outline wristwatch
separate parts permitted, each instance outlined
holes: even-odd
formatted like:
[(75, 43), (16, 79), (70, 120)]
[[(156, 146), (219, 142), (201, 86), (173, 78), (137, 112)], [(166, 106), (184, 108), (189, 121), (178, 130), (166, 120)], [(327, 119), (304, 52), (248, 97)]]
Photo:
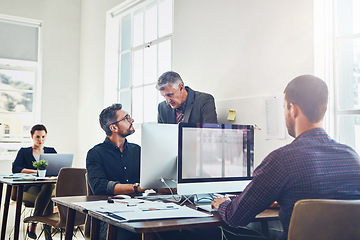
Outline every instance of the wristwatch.
[(135, 194), (136, 193), (138, 193), (138, 191), (139, 183), (134, 183), (133, 186)]

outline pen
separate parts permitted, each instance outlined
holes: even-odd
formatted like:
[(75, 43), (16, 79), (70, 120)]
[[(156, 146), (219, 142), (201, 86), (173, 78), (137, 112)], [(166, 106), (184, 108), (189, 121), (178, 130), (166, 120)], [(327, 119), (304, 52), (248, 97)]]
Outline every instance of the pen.
[(175, 206), (168, 206), (165, 208), (150, 208), (142, 209), (142, 211), (152, 211), (165, 210), (169, 210), (178, 209), (178, 208), (173, 207)]

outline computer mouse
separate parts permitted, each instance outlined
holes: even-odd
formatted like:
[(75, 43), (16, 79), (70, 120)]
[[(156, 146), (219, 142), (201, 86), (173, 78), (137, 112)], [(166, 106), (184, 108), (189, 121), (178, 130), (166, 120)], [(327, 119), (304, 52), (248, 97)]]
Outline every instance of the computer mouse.
[(112, 198), (119, 199), (127, 199), (131, 198), (129, 195), (121, 194), (117, 195), (116, 195)]
[(145, 190), (146, 191), (142, 194), (145, 198), (147, 196), (156, 195), (157, 194), (155, 190), (151, 189), (149, 189)]

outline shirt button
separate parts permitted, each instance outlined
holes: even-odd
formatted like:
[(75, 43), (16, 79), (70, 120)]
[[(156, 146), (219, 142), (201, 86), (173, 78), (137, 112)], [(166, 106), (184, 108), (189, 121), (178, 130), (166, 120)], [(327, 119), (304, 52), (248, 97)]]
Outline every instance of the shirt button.
[(127, 169), (125, 166), (124, 169)]
[(126, 181), (129, 182), (128, 178)]

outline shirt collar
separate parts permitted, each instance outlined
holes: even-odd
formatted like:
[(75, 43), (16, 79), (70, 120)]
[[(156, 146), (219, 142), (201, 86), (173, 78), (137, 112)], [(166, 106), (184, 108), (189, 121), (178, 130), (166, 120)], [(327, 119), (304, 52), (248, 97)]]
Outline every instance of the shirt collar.
[(327, 135), (326, 131), (322, 128), (313, 128), (315, 129), (311, 129), (300, 134), (294, 141), (296, 141), (307, 137), (316, 136), (324, 135), (328, 136)]
[[(107, 136), (104, 141), (104, 143), (108, 146), (117, 150), (119, 149), (116, 145), (115, 146)], [(125, 139), (124, 148), (123, 147), (124, 151), (127, 149), (128, 145), (127, 139)]]

